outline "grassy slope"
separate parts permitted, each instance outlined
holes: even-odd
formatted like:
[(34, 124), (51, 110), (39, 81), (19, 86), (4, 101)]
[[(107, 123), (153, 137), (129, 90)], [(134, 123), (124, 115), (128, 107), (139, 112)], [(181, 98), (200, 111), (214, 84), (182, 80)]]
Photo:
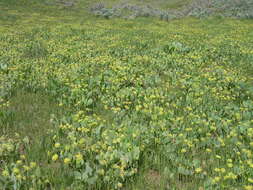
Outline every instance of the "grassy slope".
[[(197, 20), (193, 19), (177, 20), (167, 23), (156, 20), (146, 19), (138, 19), (137, 21), (105, 20), (98, 18), (94, 18), (84, 14), (80, 11), (59, 10), (56, 8), (40, 7), (39, 9), (35, 7), (15, 6), (8, 7), (0, 5), (0, 30), (2, 37), (14, 35), (15, 41), (5, 41), (4, 47), (10, 48), (9, 52), (13, 51), (17, 51), (18, 47), (24, 47), (26, 42), (40, 40), (47, 45), (50, 43), (56, 43), (58, 49), (76, 48), (74, 42), (67, 45), (62, 36), (63, 34), (69, 38), (74, 37), (86, 37), (82, 33), (85, 31), (91, 31), (95, 36), (87, 42), (92, 45), (93, 41), (98, 39), (96, 46), (100, 47), (106, 44), (108, 29), (112, 35), (118, 35), (123, 42), (123, 47), (132, 43), (134, 44), (134, 38), (132, 42), (127, 41), (134, 35), (138, 35), (139, 39), (137, 46), (147, 42), (151, 43), (150, 49), (160, 47), (171, 41), (183, 41), (190, 46), (198, 39), (199, 44), (204, 46), (207, 44), (218, 47), (222, 42), (221, 35), (228, 36), (228, 41), (237, 36), (241, 37), (246, 34), (245, 39), (252, 39), (253, 33), (249, 31), (253, 28), (252, 21), (220, 20), (213, 19), (207, 20)], [(23, 89), (16, 89), (14, 93), (10, 96), (10, 106), (7, 110), (12, 114), (2, 123), (1, 134), (12, 136), (14, 132), (18, 132), (24, 137), (30, 135), (32, 143), (36, 145), (28, 151), (27, 155), (29, 160), (37, 159), (43, 163), (43, 159), (47, 157), (45, 152), (37, 150), (43, 150), (47, 145), (42, 143), (41, 139), (46, 138), (47, 134), (47, 129), (51, 129), (53, 126), (49, 121), (52, 113), (61, 118), (65, 113), (64, 109), (58, 107), (56, 99), (52, 98), (53, 94), (45, 95), (38, 93), (24, 92)], [(163, 187), (159, 187), (163, 180), (167, 187), (168, 178), (162, 179), (160, 171), (167, 166), (166, 160), (160, 160), (159, 155), (153, 157), (159, 160), (152, 161), (148, 160), (143, 162), (140, 169), (141, 173), (127, 185), (129, 189), (164, 189)], [(66, 180), (66, 174), (58, 166), (46, 165), (44, 172), (50, 174), (53, 185), (59, 188), (66, 189), (72, 179)], [(36, 64), (39, 63), (33, 58), (39, 55), (41, 63), (46, 64), (46, 54), (43, 53), (43, 46), (36, 46), (35, 44), (34, 49), (24, 50), (26, 60)], [(180, 180), (170, 182), (171, 189), (196, 189), (202, 185), (200, 179), (193, 180)], [(231, 32), (236, 30), (238, 24), (244, 29), (238, 33)], [(245, 68), (245, 78), (253, 72)], [(245, 41), (246, 47), (249, 47), (249, 42)], [(5, 55), (1, 55), (2, 61)], [(236, 64), (232, 66), (236, 69)], [(155, 170), (153, 173), (150, 169)], [(41, 39), (41, 35), (45, 35)], [(157, 181), (162, 181), (157, 184)], [(38, 128), (43, 130), (36, 130)]]
[[(102, 1), (98, 0), (75, 0), (75, 8), (79, 9), (82, 8), (88, 8), (94, 4), (99, 2), (103, 2), (105, 5), (112, 6), (121, 3), (127, 3), (137, 5), (149, 5), (155, 8), (162, 9), (174, 9), (179, 8), (187, 4), (193, 0), (155, 0), (157, 1), (151, 0), (106, 0)], [(31, 1), (22, 0), (20, 1), (11, 0), (7, 1), (8, 0), (3, 0), (0, 3), (7, 5), (14, 5), (14, 6), (18, 4), (25, 4), (29, 5)], [(31, 2), (36, 3), (41, 3), (41, 2), (45, 4), (56, 4), (56, 0), (42, 0), (36, 1), (34, 0)], [(73, 1), (71, 0), (66, 0), (66, 2), (69, 1)]]
[[(157, 1), (151, 0), (116, 0), (106, 0), (102, 2), (107, 5), (112, 6), (114, 5), (122, 2), (126, 2), (131, 4), (142, 5), (149, 5), (155, 8), (164, 9), (172, 9), (179, 8), (185, 5), (188, 5), (186, 4), (192, 1), (190, 0), (155, 0)], [(102, 1), (96, 0), (88, 3), (88, 4), (92, 4), (96, 2), (100, 2)], [(87, 2), (85, 3), (79, 0), (80, 4), (87, 4)]]

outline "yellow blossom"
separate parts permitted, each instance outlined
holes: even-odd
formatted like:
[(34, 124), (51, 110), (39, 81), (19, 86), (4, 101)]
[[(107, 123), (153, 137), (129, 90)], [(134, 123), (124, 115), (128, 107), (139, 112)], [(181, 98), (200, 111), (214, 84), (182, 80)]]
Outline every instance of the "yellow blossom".
[(219, 182), (221, 178), (219, 176), (216, 176), (215, 178), (214, 176), (213, 183), (215, 183)]
[(253, 190), (253, 186), (251, 185), (247, 185), (243, 187), (245, 188), (243, 189), (248, 190)]
[(71, 159), (69, 158), (65, 158), (64, 160), (64, 164), (68, 165), (71, 161)]
[(26, 156), (25, 158), (25, 155), (21, 155), (20, 158), (23, 160), (25, 160)]
[(118, 188), (122, 188), (123, 186), (123, 184), (122, 183), (118, 183), (117, 186)]
[(195, 171), (196, 173), (200, 173), (202, 170), (202, 168), (196, 168)]
[(16, 175), (17, 174), (21, 171), (19, 169), (15, 167), (14, 169), (13, 167), (13, 171)]
[(248, 182), (253, 183), (253, 178), (248, 178)]
[(52, 156), (52, 160), (55, 161), (57, 160), (59, 156), (57, 155), (59, 154), (55, 154)]
[(182, 150), (181, 148), (181, 153), (185, 153), (186, 151), (187, 150), (183, 148)]
[(4, 177), (8, 177), (9, 176), (9, 172), (7, 170), (3, 170), (2, 174)]
[(60, 146), (60, 143), (55, 143), (54, 147), (57, 148), (61, 147)]
[(30, 164), (30, 168), (32, 168), (36, 167), (37, 164), (35, 162), (31, 162)]
[(22, 160), (17, 160), (16, 164), (17, 162), (17, 165), (21, 165), (22, 164)]

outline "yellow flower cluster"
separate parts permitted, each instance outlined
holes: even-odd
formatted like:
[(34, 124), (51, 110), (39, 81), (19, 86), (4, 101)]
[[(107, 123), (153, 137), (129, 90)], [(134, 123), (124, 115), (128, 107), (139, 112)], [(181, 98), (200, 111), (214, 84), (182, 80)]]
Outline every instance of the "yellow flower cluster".
[[(63, 189), (93, 189), (97, 187), (101, 189), (124, 189), (130, 179), (135, 179), (136, 173), (144, 168), (159, 168), (165, 179), (172, 181), (171, 188), (178, 189), (172, 185), (193, 181), (195, 185), (204, 186), (210, 189), (231, 189), (235, 188), (251, 190), (253, 179), (253, 135), (252, 46), (253, 42), (252, 31), (253, 21), (225, 20), (219, 21), (215, 20), (203, 21), (192, 19), (181, 20), (164, 23), (154, 20), (152, 24), (144, 24), (140, 21), (128, 21), (98, 20), (94, 22), (88, 21), (82, 25), (66, 15), (65, 19), (73, 21), (66, 24), (49, 21), (49, 17), (41, 15), (43, 22), (32, 27), (22, 25), (38, 16), (24, 18), (20, 26), (8, 25), (7, 33), (0, 33), (0, 126), (8, 127), (4, 119), (11, 118), (10, 110), (11, 96), (12, 92), (20, 88), (35, 92), (42, 91), (52, 96), (64, 112), (64, 116), (55, 119), (54, 126), (48, 130), (43, 145), (44, 157), (36, 157), (32, 142), (12, 135), (0, 137), (0, 160), (4, 162), (0, 167), (0, 177), (4, 179), (2, 187), (13, 188), (12, 184), (16, 184), (16, 189), (54, 189), (64, 185)], [(62, 182), (62, 177), (67, 180)]]

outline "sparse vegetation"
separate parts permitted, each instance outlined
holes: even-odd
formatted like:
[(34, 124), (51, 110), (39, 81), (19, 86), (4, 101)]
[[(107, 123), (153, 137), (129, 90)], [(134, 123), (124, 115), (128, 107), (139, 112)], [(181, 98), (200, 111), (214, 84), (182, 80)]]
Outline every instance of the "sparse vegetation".
[(178, 4), (177, 9), (172, 9), (170, 6), (166, 9), (162, 8), (158, 8), (150, 3), (139, 5), (135, 3), (130, 4), (128, 3), (122, 3), (116, 4), (112, 6), (107, 7), (105, 3), (94, 3), (91, 9), (91, 12), (96, 15), (101, 16), (108, 18), (113, 17), (133, 18), (140, 17), (159, 17), (163, 20), (171, 20), (171, 19), (187, 17), (192, 16), (201, 18), (211, 16), (233, 17), (238, 18), (253, 18), (253, 1), (249, 0), (194, 0), (190, 1), (187, 1), (183, 4)]

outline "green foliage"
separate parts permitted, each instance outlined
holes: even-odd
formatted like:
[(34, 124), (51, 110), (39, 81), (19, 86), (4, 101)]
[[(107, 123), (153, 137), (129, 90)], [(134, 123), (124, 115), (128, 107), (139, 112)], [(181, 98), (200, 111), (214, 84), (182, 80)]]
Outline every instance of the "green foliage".
[(165, 22), (158, 20), (143, 18), (133, 20), (111, 19), (107, 20), (95, 17), (81, 17), (83, 13), (50, 8), (27, 12), (25, 8), (18, 6), (12, 9), (2, 9), (4, 13), (17, 16), (15, 26), (12, 19), (0, 18), (0, 125), (1, 129), (0, 148), (0, 189), (11, 189), (143, 189), (147, 185), (152, 189), (252, 189), (253, 164), (252, 160), (253, 116), (252, 61), (253, 45), (252, 21), (217, 18), (201, 20), (191, 18)]

